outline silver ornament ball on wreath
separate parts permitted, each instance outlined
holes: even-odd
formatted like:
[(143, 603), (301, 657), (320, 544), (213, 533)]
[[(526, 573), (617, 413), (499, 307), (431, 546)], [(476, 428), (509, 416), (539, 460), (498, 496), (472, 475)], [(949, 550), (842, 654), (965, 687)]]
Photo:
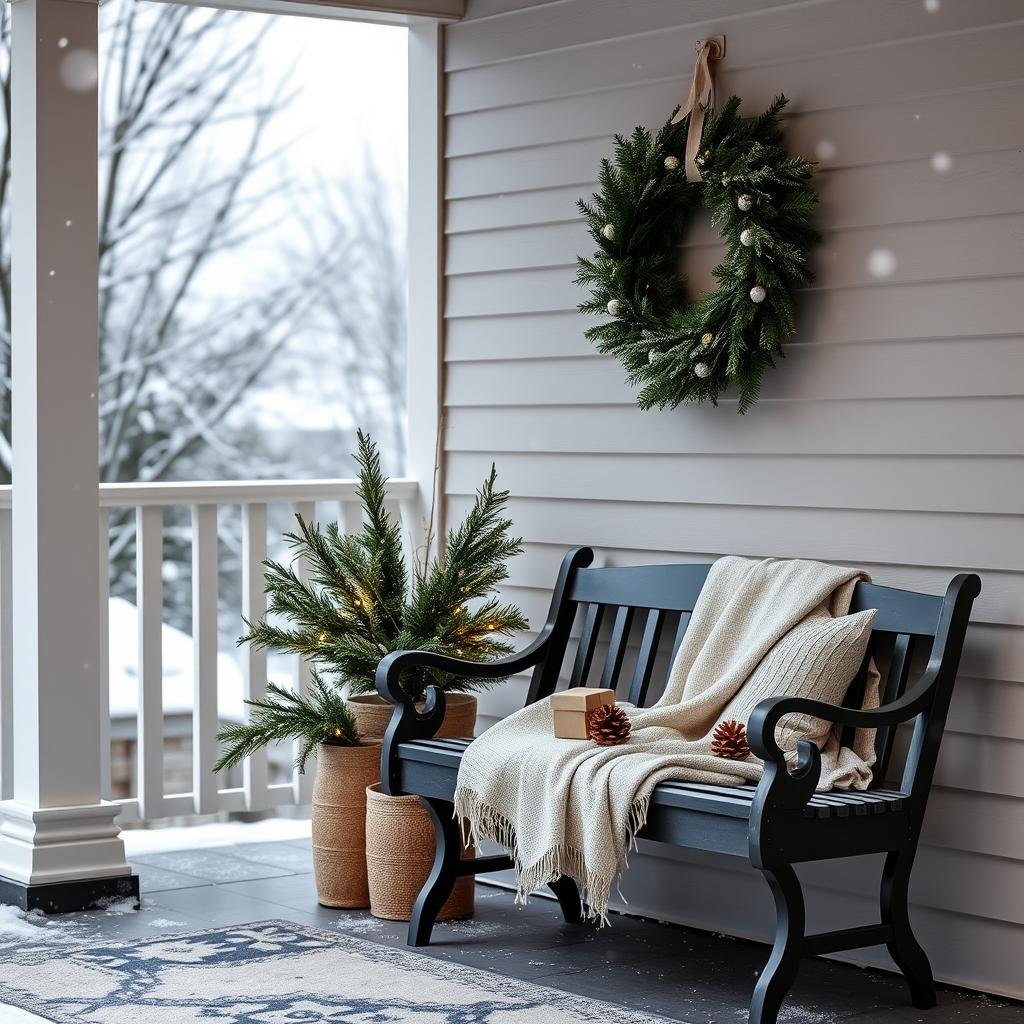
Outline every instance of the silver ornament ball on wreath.
[(739, 238), (742, 245), (749, 247), (754, 244), (754, 234), (752, 230), (748, 228), (743, 230), (740, 234)]
[(617, 299), (611, 299), (607, 304), (607, 312), (613, 316), (618, 316), (622, 310), (622, 302)]
[(757, 304), (763, 302), (767, 295), (765, 288), (760, 285), (756, 285), (749, 291), (749, 296), (752, 301)]
[(737, 200), (737, 207), (744, 212), (751, 210), (754, 204), (753, 199), (749, 194), (741, 194)]
[(694, 367), (694, 373), (699, 378), (704, 379), (710, 376), (711, 370), (707, 363), (699, 362)]
[(613, 224), (608, 223), (603, 227), (602, 232), (603, 237), (610, 241), (614, 241), (616, 236), (616, 230)]
[(673, 155), (670, 155), (664, 158), (663, 164), (666, 170), (670, 171), (674, 171), (678, 170), (680, 166), (680, 162), (679, 158)]

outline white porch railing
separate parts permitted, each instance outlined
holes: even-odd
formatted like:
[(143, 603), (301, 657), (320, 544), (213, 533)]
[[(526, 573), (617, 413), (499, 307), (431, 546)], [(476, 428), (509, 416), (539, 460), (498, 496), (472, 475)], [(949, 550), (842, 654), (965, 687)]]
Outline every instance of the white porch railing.
[[(227, 505), (241, 508), (242, 615), (251, 620), (262, 616), (266, 609), (261, 562), (267, 557), (268, 506), (285, 506), (307, 519), (338, 520), (347, 532), (358, 528), (362, 517), (355, 479), (296, 481), (185, 482), (100, 485), (98, 527), (101, 545), (101, 667), (104, 734), (101, 744), (103, 791), (108, 799), (111, 793), (108, 624), (110, 519), (112, 510), (134, 510), (136, 597), (139, 636), (136, 795), (122, 800), (121, 820), (153, 819), (227, 811), (258, 811), (289, 804), (309, 803), (313, 776), (293, 772), (290, 781), (270, 784), (265, 750), (245, 760), (241, 787), (221, 789), (211, 769), (218, 755), (218, 510)], [(163, 586), (164, 509), (189, 509), (192, 574), (191, 631), (194, 655), (192, 715), (192, 793), (165, 793), (162, 630), (164, 615)], [(12, 661), (12, 545), (11, 486), (0, 486), (0, 797), (9, 798), (13, 786), (12, 727), (13, 678)], [(388, 506), (401, 520), (407, 545), (418, 529), (417, 482), (400, 478), (389, 483)], [(243, 695), (247, 700), (263, 695), (267, 681), (267, 654), (247, 648), (242, 657)], [(309, 666), (299, 661), (296, 685), (304, 691), (310, 677)]]

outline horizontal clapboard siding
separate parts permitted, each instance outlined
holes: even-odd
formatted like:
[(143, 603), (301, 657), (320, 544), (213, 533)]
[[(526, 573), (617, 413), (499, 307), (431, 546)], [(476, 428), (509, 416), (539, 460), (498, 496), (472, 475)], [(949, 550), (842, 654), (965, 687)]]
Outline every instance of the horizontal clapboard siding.
[[(930, 14), (919, 0), (632, 0), (470, 0), (465, 20), (446, 29), (445, 508), (450, 521), (462, 514), (493, 459), (512, 494), (511, 514), (526, 543), (504, 591), (539, 626), (564, 547), (591, 543), (605, 564), (708, 561), (724, 553), (808, 557), (863, 565), (882, 583), (938, 593), (963, 568), (981, 572), (984, 582), (951, 711), (912, 891), (915, 912), (938, 975), (953, 982), (1020, 996), (1019, 936), (1024, 920), (1024, 221), (1024, 12), (1015, 0), (949, 1)], [(661, 121), (685, 93), (694, 41), (715, 31), (728, 36), (719, 95), (736, 92), (753, 112), (782, 90), (792, 99), (784, 120), (791, 148), (819, 160), (821, 244), (814, 256), (817, 281), (800, 295), (799, 332), (779, 369), (766, 379), (762, 403), (741, 419), (728, 397), (717, 409), (636, 411), (621, 367), (585, 342), (573, 261), (589, 244), (574, 203), (591, 191), (614, 132)], [(769, 933), (769, 900), (759, 875), (731, 861), (644, 844), (623, 886), (633, 910), (757, 938)], [(875, 911), (877, 864), (807, 866), (815, 928), (866, 922)], [(683, 247), (690, 287), (704, 288), (723, 249), (712, 225), (698, 216)], [(521, 707), (528, 681), (519, 676), (481, 697), (481, 728)], [(880, 248), (893, 253), (892, 273), (873, 277), (868, 256)], [(856, 960), (888, 966), (884, 953), (864, 951)]]

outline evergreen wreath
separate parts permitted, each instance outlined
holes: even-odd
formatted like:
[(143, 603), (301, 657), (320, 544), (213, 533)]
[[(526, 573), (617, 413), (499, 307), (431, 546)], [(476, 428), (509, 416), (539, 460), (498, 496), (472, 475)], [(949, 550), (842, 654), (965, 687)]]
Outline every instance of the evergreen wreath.
[[(763, 371), (772, 366), (795, 329), (794, 290), (811, 281), (805, 255), (819, 236), (810, 223), (818, 198), (809, 185), (813, 162), (786, 154), (777, 117), (788, 100), (779, 95), (762, 115), (747, 119), (738, 116), (740, 99), (733, 95), (718, 114), (707, 112), (696, 163), (704, 180), (689, 182), (681, 165), (691, 114), (674, 123), (671, 118), (655, 136), (638, 126), (629, 138), (616, 135), (614, 161), (602, 160), (599, 176), (600, 193), (577, 204), (598, 247), (592, 258), (578, 257), (577, 283), (589, 288), (592, 296), (578, 307), (580, 312), (606, 314), (613, 318), (588, 329), (585, 337), (624, 362), (630, 384), (640, 387), (636, 403), (642, 408), (675, 407), (684, 402), (716, 402), (729, 386), (736, 387), (740, 414), (757, 403)], [(713, 269), (719, 287), (692, 302), (677, 271), (678, 247), (691, 213), (699, 202), (709, 211), (726, 244), (726, 258)]]

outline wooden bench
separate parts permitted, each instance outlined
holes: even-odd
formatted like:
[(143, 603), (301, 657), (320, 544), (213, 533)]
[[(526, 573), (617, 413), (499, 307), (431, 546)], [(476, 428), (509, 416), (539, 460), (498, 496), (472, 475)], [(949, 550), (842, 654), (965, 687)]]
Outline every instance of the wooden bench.
[[(868, 657), (841, 707), (792, 696), (759, 702), (747, 723), (751, 750), (766, 763), (760, 784), (724, 787), (670, 781), (655, 788), (642, 838), (741, 857), (762, 871), (775, 898), (777, 921), (773, 949), (752, 995), (750, 1024), (772, 1024), (795, 978), (801, 957), (884, 944), (909, 984), (913, 1005), (922, 1009), (936, 1004), (930, 962), (912, 932), (908, 911), (908, 885), (970, 612), (981, 583), (975, 574), (956, 575), (943, 598), (863, 583), (856, 586), (852, 610), (878, 609), (868, 652), (883, 669), (882, 707), (873, 711), (860, 711)], [(561, 565), (546, 623), (535, 641), (520, 653), (489, 663), (471, 663), (428, 652), (395, 652), (382, 661), (377, 674), (377, 690), (395, 707), (382, 750), (382, 784), (386, 793), (420, 795), (432, 815), (438, 847), (433, 869), (420, 894), (409, 927), (408, 944), (428, 944), (437, 913), (459, 876), (509, 869), (512, 860), (504, 855), (461, 860), (459, 834), (451, 803), (461, 756), (471, 739), (432, 740), (445, 711), (444, 693), (432, 686), (421, 710), (405, 699), (398, 682), (404, 670), (421, 666), (472, 677), (503, 677), (533, 669), (527, 704), (551, 695), (558, 683), (577, 613), (583, 614), (569, 683), (618, 687), (633, 625), (639, 630), (639, 648), (624, 698), (643, 707), (663, 640), (677, 651), (710, 566), (700, 565), (591, 568), (591, 549), (569, 550)], [(880, 922), (806, 936), (804, 902), (794, 863), (886, 852), (880, 890)], [(797, 768), (791, 773), (775, 740), (775, 724), (789, 711), (809, 714), (841, 725), (846, 743), (856, 727), (876, 728), (876, 783), (869, 791), (814, 793), (821, 766), (818, 748), (807, 741), (799, 743)], [(581, 899), (575, 883), (564, 877), (551, 885), (567, 922), (582, 920)], [(914, 720), (898, 783), (886, 784), (897, 725)], [(606, 658), (597, 676), (594, 658), (601, 624), (611, 620)], [(915, 648), (928, 662), (910, 684)]]

